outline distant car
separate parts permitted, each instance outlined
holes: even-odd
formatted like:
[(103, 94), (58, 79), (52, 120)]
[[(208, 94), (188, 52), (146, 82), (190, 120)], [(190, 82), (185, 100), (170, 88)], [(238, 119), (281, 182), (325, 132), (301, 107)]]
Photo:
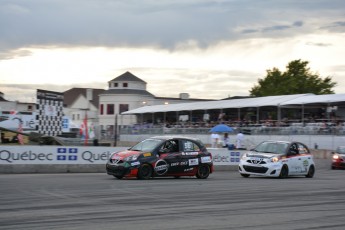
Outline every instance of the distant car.
[(213, 163), (211, 154), (200, 140), (193, 138), (174, 136), (156, 136), (145, 140), (124, 151), (113, 153), (106, 164), (106, 168), (107, 174), (111, 175), (119, 179), (126, 177), (135, 177), (139, 179), (148, 179), (152, 177), (164, 177), (169, 176), (177, 178), (184, 176), (195, 176), (200, 179), (206, 179), (213, 171)]
[(345, 169), (345, 146), (338, 146), (335, 152), (332, 152), (333, 156), (332, 157), (332, 161), (331, 168), (334, 169)]
[(249, 177), (250, 175), (285, 178), (289, 176), (304, 176), (310, 178), (314, 177), (315, 169), (315, 165), (311, 154), (308, 148), (305, 144), (299, 142), (279, 141), (264, 141), (256, 146), (255, 148), (243, 154), (239, 164), (239, 173), (244, 177)]

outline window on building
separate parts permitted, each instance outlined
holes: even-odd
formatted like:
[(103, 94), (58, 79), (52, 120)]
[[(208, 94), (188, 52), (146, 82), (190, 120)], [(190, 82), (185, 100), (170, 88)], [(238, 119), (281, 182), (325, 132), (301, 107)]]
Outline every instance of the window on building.
[(128, 83), (123, 83), (123, 87), (128, 87)]
[(127, 104), (120, 104), (119, 107), (119, 113), (122, 114), (120, 113), (125, 112), (129, 110), (129, 105)]
[(104, 104), (100, 104), (100, 115), (103, 115), (104, 111)]
[(114, 104), (107, 104), (107, 114), (109, 115), (113, 115), (114, 113)]
[(114, 87), (118, 87), (118, 83), (114, 83)]

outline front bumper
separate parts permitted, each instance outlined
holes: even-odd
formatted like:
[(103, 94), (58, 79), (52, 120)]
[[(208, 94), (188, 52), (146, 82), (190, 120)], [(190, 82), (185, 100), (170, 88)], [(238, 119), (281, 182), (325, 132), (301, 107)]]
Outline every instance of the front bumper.
[(335, 160), (333, 160), (332, 163), (332, 168), (345, 169), (345, 161)]
[(254, 175), (272, 177), (277, 177), (279, 176), (281, 171), (282, 165), (281, 163), (270, 163), (262, 165), (254, 164), (246, 163), (248, 162), (242, 163), (240, 161), (239, 168), (239, 173), (243, 174)]
[(106, 164), (106, 170), (108, 175), (119, 176), (119, 177), (123, 177), (131, 173), (131, 169), (130, 167), (126, 167), (123, 165), (119, 165), (109, 164), (110, 163)]

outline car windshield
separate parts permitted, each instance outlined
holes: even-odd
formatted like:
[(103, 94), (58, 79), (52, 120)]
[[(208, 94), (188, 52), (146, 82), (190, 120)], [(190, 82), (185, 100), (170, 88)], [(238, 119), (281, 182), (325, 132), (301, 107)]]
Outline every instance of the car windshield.
[(281, 154), (285, 154), (286, 152), (287, 146), (288, 148), (288, 143), (269, 142), (261, 142), (254, 150), (254, 151), (259, 152), (268, 153)]
[(345, 146), (341, 146), (343, 147), (338, 147), (336, 151), (336, 152), (341, 154), (345, 154)]
[(135, 145), (128, 150), (131, 150), (136, 151), (151, 152), (162, 143), (163, 143), (163, 140), (155, 139), (147, 139)]

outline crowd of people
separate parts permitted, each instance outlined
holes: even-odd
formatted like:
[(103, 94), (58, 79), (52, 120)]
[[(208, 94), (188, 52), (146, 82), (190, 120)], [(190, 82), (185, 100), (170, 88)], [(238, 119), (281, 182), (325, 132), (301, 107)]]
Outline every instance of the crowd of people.
[(229, 150), (236, 149), (241, 149), (244, 147), (243, 144), (245, 137), (245, 136), (240, 129), (235, 137), (235, 140), (231, 141), (228, 133), (223, 133), (221, 134), (214, 132), (211, 134), (211, 148), (217, 148), (221, 147), (231, 149)]

